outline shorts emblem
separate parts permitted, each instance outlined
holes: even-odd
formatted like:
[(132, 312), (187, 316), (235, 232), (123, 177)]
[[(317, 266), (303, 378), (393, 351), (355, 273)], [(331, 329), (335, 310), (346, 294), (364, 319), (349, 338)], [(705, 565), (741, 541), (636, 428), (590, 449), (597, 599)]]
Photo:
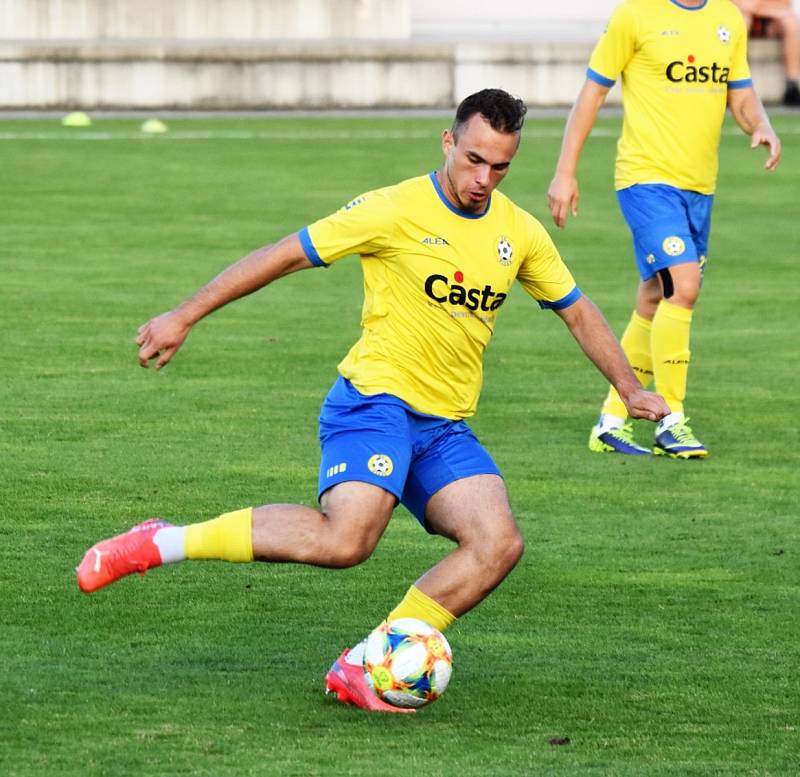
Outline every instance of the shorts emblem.
[(386, 477), (392, 474), (393, 468), (393, 463), (390, 457), (384, 454), (374, 454), (368, 461), (367, 465), (370, 472), (380, 477)]
[(686, 248), (684, 241), (679, 236), (670, 236), (665, 239), (662, 244), (662, 248), (667, 255), (673, 257), (679, 256), (685, 252)]

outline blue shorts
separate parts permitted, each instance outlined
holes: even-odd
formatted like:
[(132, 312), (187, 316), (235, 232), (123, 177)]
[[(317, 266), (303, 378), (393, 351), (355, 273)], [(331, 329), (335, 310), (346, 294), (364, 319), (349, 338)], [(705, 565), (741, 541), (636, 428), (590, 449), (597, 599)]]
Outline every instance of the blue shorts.
[(466, 423), (417, 412), (399, 398), (389, 394), (363, 395), (346, 379), (339, 377), (324, 400), (319, 421), (319, 432), (322, 452), (319, 476), (318, 496), (340, 482), (360, 481), (374, 484), (393, 494), (417, 519), (426, 530), (432, 533), (425, 522), (425, 509), (430, 498), (443, 487), (458, 479), (480, 474), (500, 474), (498, 467)]
[(706, 263), (713, 197), (663, 184), (639, 184), (617, 191), (620, 207), (633, 236), (634, 251), (641, 279), (647, 280), (666, 267), (691, 262), (698, 262), (702, 271)]

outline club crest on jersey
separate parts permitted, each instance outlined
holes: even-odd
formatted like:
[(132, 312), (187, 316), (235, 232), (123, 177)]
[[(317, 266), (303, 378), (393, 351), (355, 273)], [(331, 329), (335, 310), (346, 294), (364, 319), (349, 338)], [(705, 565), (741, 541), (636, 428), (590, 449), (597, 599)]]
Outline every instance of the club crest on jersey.
[(720, 25), (717, 31), (717, 36), (721, 43), (726, 44), (730, 42), (731, 38), (731, 33), (729, 29), (724, 26)]
[(393, 463), (390, 457), (384, 454), (374, 454), (367, 462), (368, 469), (374, 474), (380, 477), (386, 477), (392, 474), (393, 468)]
[(676, 257), (681, 255), (685, 252), (686, 248), (684, 241), (679, 236), (670, 236), (665, 239), (662, 244), (662, 248), (667, 255), (672, 257)]
[(498, 240), (496, 248), (500, 264), (504, 266), (509, 266), (513, 260), (513, 249), (511, 244), (507, 238), (501, 235)]

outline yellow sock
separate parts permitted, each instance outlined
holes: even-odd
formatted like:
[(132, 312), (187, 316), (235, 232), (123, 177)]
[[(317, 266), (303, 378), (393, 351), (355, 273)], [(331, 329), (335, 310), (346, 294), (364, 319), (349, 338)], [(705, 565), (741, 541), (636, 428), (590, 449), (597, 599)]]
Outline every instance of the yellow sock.
[(456, 620), (456, 616), (443, 607), (436, 601), (414, 586), (411, 586), (403, 599), (392, 611), (387, 617), (387, 622), (401, 618), (414, 618), (424, 621), (440, 631), (443, 631)]
[[(643, 387), (647, 387), (653, 379), (653, 364), (651, 352), (651, 338), (652, 322), (642, 317), (634, 311), (620, 342), (637, 378)], [(623, 419), (627, 417), (627, 410), (617, 391), (611, 386), (601, 411), (603, 414), (616, 416)]]
[(692, 310), (675, 305), (663, 299), (659, 304), (653, 322), (651, 340), (652, 344), (653, 364), (656, 390), (662, 395), (673, 413), (682, 413), (686, 391), (690, 354), (689, 346), (692, 315)]
[(208, 521), (185, 526), (184, 547), (187, 559), (216, 559), (234, 562), (250, 562), (254, 560), (252, 544), (252, 507), (228, 513)]

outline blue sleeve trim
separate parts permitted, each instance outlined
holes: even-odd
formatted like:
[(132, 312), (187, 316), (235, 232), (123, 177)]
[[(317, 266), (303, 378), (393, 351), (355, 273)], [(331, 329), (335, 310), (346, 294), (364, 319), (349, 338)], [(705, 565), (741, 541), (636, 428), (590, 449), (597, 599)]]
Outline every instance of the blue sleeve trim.
[(558, 300), (550, 302), (537, 300), (537, 301), (541, 309), (561, 310), (570, 306), (576, 302), (582, 297), (582, 293), (578, 287), (576, 286), (569, 294)]
[(752, 87), (753, 85), (753, 79), (751, 78), (728, 82), (728, 89), (738, 89)]
[(610, 88), (614, 85), (616, 81), (611, 79), (607, 78), (599, 73), (588, 67), (586, 73), (589, 79), (597, 83), (602, 86)]
[(313, 265), (317, 266), (328, 267), (327, 263), (320, 257), (310, 237), (307, 227), (304, 227), (297, 233), (306, 256)]

